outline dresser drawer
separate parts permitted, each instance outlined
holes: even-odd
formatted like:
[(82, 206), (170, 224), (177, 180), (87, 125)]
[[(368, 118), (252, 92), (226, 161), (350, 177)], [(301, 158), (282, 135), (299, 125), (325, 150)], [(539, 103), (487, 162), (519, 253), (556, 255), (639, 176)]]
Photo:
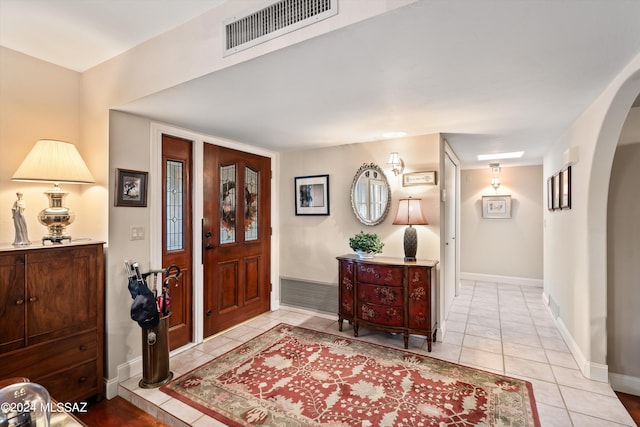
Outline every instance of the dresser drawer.
[(364, 282), (372, 284), (376, 284), (392, 286), (403, 286), (403, 268), (401, 267), (388, 266), (372, 264), (366, 264), (362, 263), (357, 265), (357, 278), (358, 282)]
[(391, 286), (383, 286), (367, 284), (361, 284), (358, 288), (358, 301), (362, 303), (368, 303), (393, 307), (399, 307), (403, 306), (403, 290), (401, 287)]
[(32, 379), (45, 376), (53, 372), (62, 370), (72, 365), (78, 364), (97, 357), (97, 335), (95, 330), (55, 341), (33, 345), (18, 351), (0, 355), (0, 378), (22, 376)]
[(95, 394), (100, 393), (97, 375), (97, 361), (94, 361), (72, 367), (66, 370), (38, 378), (38, 377), (31, 379), (32, 381), (42, 385), (46, 388), (50, 395), (60, 402), (78, 401)]
[(360, 319), (364, 321), (387, 326), (398, 326), (400, 327), (404, 325), (404, 311), (402, 307), (392, 307), (374, 304), (359, 302), (358, 307), (357, 314)]

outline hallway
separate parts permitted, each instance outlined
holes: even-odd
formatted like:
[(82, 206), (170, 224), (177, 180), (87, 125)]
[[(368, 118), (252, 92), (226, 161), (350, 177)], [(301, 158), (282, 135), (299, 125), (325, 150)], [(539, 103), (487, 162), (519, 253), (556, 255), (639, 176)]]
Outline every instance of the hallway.
[[(541, 288), (468, 281), (462, 281), (460, 295), (454, 299), (447, 321), (447, 334), (443, 342), (434, 343), (431, 356), (461, 364), (525, 379), (532, 382), (541, 426), (635, 426), (634, 422), (608, 384), (585, 379), (556, 328), (550, 315), (542, 300)], [(283, 308), (263, 315), (218, 335), (211, 339), (171, 358), (171, 370), (179, 376), (248, 340), (281, 322), (302, 326), (352, 338), (352, 328), (345, 327), (342, 333), (338, 332), (336, 317)], [(138, 387), (139, 375), (120, 384), (119, 395), (170, 426), (223, 426), (219, 422), (155, 389), (142, 389)], [(402, 348), (402, 336), (369, 330), (361, 326), (359, 339), (394, 347)], [(411, 336), (408, 350), (426, 353), (426, 340), (417, 336)]]

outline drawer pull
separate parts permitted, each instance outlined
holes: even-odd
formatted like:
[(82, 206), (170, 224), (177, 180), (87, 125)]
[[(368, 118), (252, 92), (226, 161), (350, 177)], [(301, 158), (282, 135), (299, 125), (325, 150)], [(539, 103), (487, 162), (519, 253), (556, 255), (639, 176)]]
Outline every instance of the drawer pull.
[(377, 279), (381, 278), (380, 277), (380, 274), (378, 273), (377, 273), (373, 276)]
[(17, 304), (15, 305), (20, 305), (24, 304), (24, 299), (20, 299), (15, 302)]
[(79, 350), (81, 351), (85, 351), (87, 350), (87, 346), (84, 344), (83, 344), (79, 346)]
[(86, 381), (87, 379), (87, 377), (83, 376), (81, 376), (78, 381), (79, 382), (81, 383)]
[(29, 302), (33, 302), (37, 301), (38, 298), (35, 296), (33, 296), (28, 299)]

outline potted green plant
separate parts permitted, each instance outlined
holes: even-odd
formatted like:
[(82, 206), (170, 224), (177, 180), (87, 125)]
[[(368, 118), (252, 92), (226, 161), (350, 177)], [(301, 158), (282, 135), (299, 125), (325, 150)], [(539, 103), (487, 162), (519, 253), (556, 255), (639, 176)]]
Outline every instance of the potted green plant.
[(374, 254), (381, 253), (384, 244), (376, 233), (365, 233), (361, 230), (359, 233), (349, 239), (349, 245), (361, 258), (369, 258), (374, 256)]

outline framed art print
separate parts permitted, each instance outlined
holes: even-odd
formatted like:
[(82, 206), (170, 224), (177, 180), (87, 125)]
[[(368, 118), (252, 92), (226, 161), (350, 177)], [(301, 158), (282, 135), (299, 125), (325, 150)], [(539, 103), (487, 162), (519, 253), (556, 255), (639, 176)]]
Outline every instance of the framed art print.
[(121, 169), (117, 169), (115, 202), (115, 206), (142, 207), (146, 207), (147, 203), (147, 177), (148, 173), (140, 171)]
[(416, 172), (403, 174), (403, 179), (402, 183), (403, 187), (409, 186), (422, 185), (436, 185), (436, 171), (429, 171), (427, 172)]
[(511, 195), (506, 195), (504, 196), (482, 196), (482, 217), (486, 219), (507, 219), (511, 218)]
[(552, 206), (554, 210), (559, 209), (560, 209), (560, 193), (561, 189), (560, 184), (560, 175), (561, 174), (557, 173), (553, 176), (553, 195)]
[(571, 166), (568, 166), (560, 172), (560, 209), (571, 209)]
[(329, 175), (316, 175), (314, 176), (295, 177), (294, 181), (295, 209), (295, 215), (330, 215), (329, 202)]
[(552, 211), (553, 209), (554, 184), (554, 177), (552, 176), (548, 178), (547, 179), (547, 204), (548, 210)]

